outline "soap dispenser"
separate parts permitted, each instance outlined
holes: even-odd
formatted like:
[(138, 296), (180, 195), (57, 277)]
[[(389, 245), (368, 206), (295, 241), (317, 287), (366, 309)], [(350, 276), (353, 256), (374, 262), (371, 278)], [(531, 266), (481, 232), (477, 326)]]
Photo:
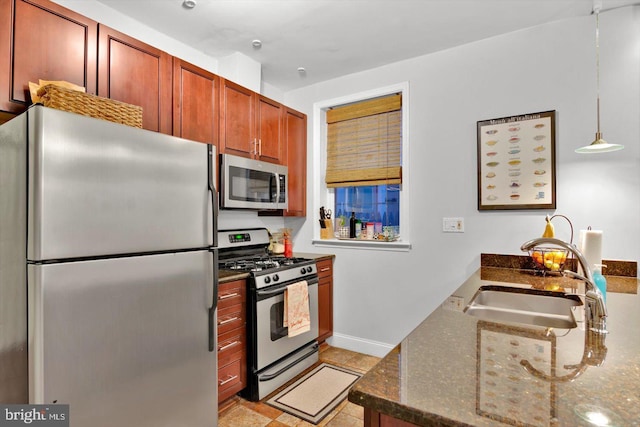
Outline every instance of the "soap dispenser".
[(603, 295), (603, 299), (606, 304), (606, 293), (607, 289), (606, 278), (602, 274), (602, 268), (607, 266), (600, 264), (594, 264), (593, 277), (595, 284)]

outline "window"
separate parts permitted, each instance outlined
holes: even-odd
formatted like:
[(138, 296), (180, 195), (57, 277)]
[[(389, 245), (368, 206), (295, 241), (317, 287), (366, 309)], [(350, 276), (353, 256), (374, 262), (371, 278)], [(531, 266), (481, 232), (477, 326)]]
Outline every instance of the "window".
[[(409, 132), (410, 86), (408, 81), (316, 102), (313, 106), (313, 145), (313, 170), (317, 171), (318, 179), (314, 179), (312, 185), (315, 219), (319, 218), (319, 208), (331, 209), (334, 229), (330, 232), (339, 232), (336, 217), (340, 211), (347, 219), (353, 211), (362, 221), (375, 223), (375, 219), (395, 227), (400, 234), (400, 239), (393, 242), (384, 242), (369, 240), (345, 240), (327, 237), (334, 235), (323, 232), (321, 221), (313, 221), (313, 244), (319, 246), (356, 248), (365, 250), (406, 251), (410, 250), (411, 224), (409, 217), (411, 183), (407, 178), (409, 174), (410, 136)], [(328, 123), (334, 120), (340, 109), (351, 107), (359, 110), (365, 102), (380, 100), (394, 96), (400, 109), (393, 109), (398, 118), (396, 153), (397, 164), (393, 165), (367, 168), (339, 174), (332, 170), (330, 163), (337, 158), (342, 160), (350, 156), (341, 156), (331, 159), (329, 146), (331, 142)], [(361, 160), (370, 153), (362, 146), (355, 149), (357, 160)], [(368, 173), (376, 170), (385, 172), (384, 176), (375, 178)], [(349, 178), (358, 178), (358, 182), (336, 179), (345, 176)]]
[(346, 226), (352, 211), (361, 223), (373, 223), (375, 232), (380, 234), (385, 227), (392, 227), (393, 234), (400, 234), (400, 198), (402, 179), (402, 94), (394, 94), (331, 108), (326, 114), (327, 128), (327, 153), (326, 184), (327, 188), (334, 188), (334, 210), (338, 226), (343, 218)]

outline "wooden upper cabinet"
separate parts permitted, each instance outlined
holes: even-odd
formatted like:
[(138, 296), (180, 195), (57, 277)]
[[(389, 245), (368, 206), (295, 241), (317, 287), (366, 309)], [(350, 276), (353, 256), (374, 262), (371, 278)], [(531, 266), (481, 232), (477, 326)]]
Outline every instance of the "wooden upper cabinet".
[(282, 105), (229, 80), (221, 79), (220, 100), (220, 152), (281, 164), (285, 163), (282, 139)]
[(219, 85), (219, 77), (203, 69), (177, 58), (173, 58), (173, 134), (183, 138), (217, 145), (218, 139), (218, 131), (219, 103), (218, 99)]
[(255, 152), (254, 107), (254, 99), (252, 91), (244, 87), (222, 78), (220, 94), (220, 152), (246, 157), (253, 157)]
[(143, 108), (143, 128), (172, 135), (172, 59), (169, 54), (101, 24), (98, 29), (99, 58), (98, 77), (98, 95), (104, 97), (139, 106)]
[(256, 157), (260, 160), (276, 163), (283, 163), (282, 122), (282, 105), (263, 96), (256, 94), (256, 113), (257, 111), (256, 123), (257, 155)]
[(287, 216), (306, 216), (306, 206), (307, 142), (306, 138), (307, 130), (307, 119), (306, 115), (297, 111), (284, 107), (283, 122), (283, 138), (286, 155), (286, 160), (288, 167), (288, 176), (289, 180), (288, 185), (288, 210), (283, 213)]
[(85, 87), (87, 92), (95, 94), (96, 88), (97, 24), (96, 22), (47, 0), (0, 0), (0, 110), (16, 113), (23, 112), (30, 103), (28, 81), (37, 83), (39, 79), (48, 80), (64, 80)]

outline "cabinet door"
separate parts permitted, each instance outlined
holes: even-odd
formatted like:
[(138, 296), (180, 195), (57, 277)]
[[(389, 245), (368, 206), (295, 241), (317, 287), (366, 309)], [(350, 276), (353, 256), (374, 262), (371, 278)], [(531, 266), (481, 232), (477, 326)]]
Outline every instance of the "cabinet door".
[(255, 97), (252, 91), (239, 85), (227, 80), (221, 80), (220, 107), (220, 152), (246, 157), (253, 157), (256, 150), (256, 143), (254, 125)]
[(288, 168), (288, 194), (289, 198), (288, 203), (288, 209), (285, 213), (286, 216), (306, 216), (306, 166), (307, 162), (306, 139), (306, 115), (291, 109), (285, 107), (283, 117), (283, 143), (286, 153), (285, 157)]
[(0, 110), (18, 113), (24, 111), (30, 102), (28, 82), (38, 82), (38, 79), (51, 80), (64, 80), (85, 87), (88, 93), (95, 93), (96, 87), (97, 23), (47, 0), (0, 0), (0, 64)]
[(217, 145), (218, 135), (218, 93), (219, 77), (205, 70), (177, 58), (173, 58), (173, 134), (183, 138)]
[(317, 262), (317, 267), (319, 279), (318, 288), (318, 310), (319, 334), (318, 341), (321, 342), (332, 336), (333, 330), (333, 282), (332, 259), (326, 259)]
[(275, 163), (284, 163), (283, 159), (282, 138), (282, 106), (278, 103), (258, 94), (256, 110), (257, 115), (256, 120), (256, 137), (258, 140), (258, 149), (257, 158), (264, 161)]
[(171, 80), (171, 56), (162, 51), (100, 24), (98, 30), (99, 55), (98, 62), (98, 95), (130, 104), (141, 106), (143, 110), (143, 128), (168, 134), (172, 134), (171, 109), (171, 93), (172, 89)]

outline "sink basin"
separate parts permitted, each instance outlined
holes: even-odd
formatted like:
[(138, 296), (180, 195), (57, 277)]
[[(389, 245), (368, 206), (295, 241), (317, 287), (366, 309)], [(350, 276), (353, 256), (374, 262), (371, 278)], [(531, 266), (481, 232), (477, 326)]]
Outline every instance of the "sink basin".
[(481, 286), (469, 304), (463, 311), (467, 314), (485, 320), (497, 322), (512, 322), (530, 325), (568, 329), (577, 327), (572, 308), (577, 306), (581, 306), (582, 302), (577, 295), (566, 295), (562, 293), (531, 289), (504, 287), (506, 286)]

